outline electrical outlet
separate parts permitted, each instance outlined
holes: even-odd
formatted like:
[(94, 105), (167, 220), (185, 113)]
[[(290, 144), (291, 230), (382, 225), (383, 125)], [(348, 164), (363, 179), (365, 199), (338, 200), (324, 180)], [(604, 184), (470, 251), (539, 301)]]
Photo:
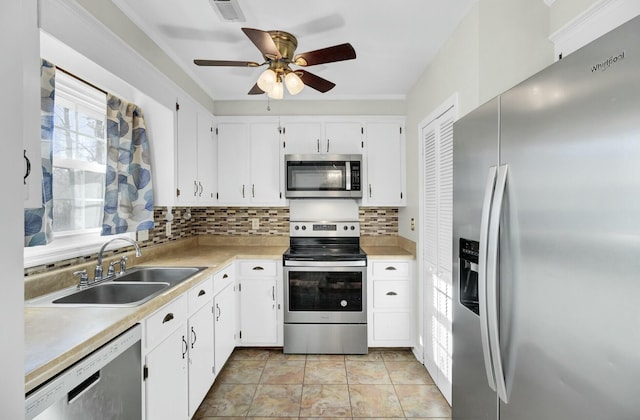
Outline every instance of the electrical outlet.
[(259, 218), (253, 218), (252, 220), (251, 218), (252, 228), (254, 230), (255, 230), (259, 229), (260, 224), (259, 222)]
[(415, 219), (413, 218), (411, 218), (410, 223), (410, 227), (411, 231), (414, 231), (415, 229)]
[(172, 223), (170, 222), (166, 222), (166, 236), (169, 237), (171, 236), (171, 228)]
[(137, 231), (137, 240), (140, 241), (144, 241), (148, 240), (149, 236), (149, 231), (147, 230), (139, 230), (141, 231)]

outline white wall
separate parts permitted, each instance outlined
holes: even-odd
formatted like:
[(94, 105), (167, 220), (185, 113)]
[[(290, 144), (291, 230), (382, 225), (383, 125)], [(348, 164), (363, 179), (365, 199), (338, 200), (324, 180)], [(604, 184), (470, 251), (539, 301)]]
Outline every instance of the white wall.
[(0, 127), (2, 127), (2, 153), (0, 153), (0, 165), (2, 176), (2, 192), (5, 199), (0, 209), (0, 230), (2, 234), (0, 253), (0, 265), (2, 269), (2, 292), (0, 296), (0, 335), (4, 343), (0, 346), (0, 363), (2, 375), (2, 385), (0, 395), (0, 416), (4, 419), (24, 419), (24, 293), (22, 261), (23, 221), (22, 198), (23, 148), (23, 106), (22, 47), (19, 41), (23, 28), (22, 8), (23, 0), (3, 0), (0, 9), (0, 25), (5, 36), (0, 37), (0, 55), (4, 58), (0, 70), (0, 90), (5, 98), (0, 105)]

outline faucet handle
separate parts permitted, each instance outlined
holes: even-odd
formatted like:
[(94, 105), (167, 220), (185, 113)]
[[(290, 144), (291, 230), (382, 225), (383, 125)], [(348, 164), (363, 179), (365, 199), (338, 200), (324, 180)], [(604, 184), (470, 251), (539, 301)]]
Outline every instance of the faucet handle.
[(126, 269), (126, 262), (128, 261), (128, 257), (123, 255), (120, 261), (120, 270), (119, 274), (121, 275), (125, 273)]
[(81, 270), (73, 272), (73, 276), (80, 277), (79, 283), (77, 287), (79, 288), (83, 287), (88, 286), (88, 276), (86, 268), (85, 270)]

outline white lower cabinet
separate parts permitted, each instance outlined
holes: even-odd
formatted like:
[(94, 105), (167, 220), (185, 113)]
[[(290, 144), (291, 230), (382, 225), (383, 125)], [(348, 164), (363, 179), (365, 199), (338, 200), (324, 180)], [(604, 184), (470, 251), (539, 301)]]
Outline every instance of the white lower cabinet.
[(237, 318), (236, 314), (237, 308), (236, 301), (234, 268), (233, 263), (214, 275), (214, 335), (215, 375), (218, 375), (234, 349), (236, 344)]
[(412, 271), (413, 261), (407, 260), (378, 260), (370, 263), (368, 270), (368, 291), (369, 309), (368, 324), (369, 328), (368, 335), (369, 347), (412, 347), (414, 343), (413, 335), (414, 325), (413, 278)]
[(282, 263), (278, 260), (244, 260), (237, 263), (238, 271), (239, 302), (240, 308), (240, 344), (244, 346), (278, 346), (283, 344), (282, 335), (283, 324), (282, 317)]
[(187, 343), (186, 326), (187, 307), (185, 296), (181, 296), (162, 308), (145, 320), (146, 347), (147, 351), (144, 357), (145, 397), (145, 412), (147, 420), (182, 419), (186, 418), (188, 409)]
[(170, 420), (191, 418), (201, 403), (214, 381), (214, 332), (212, 279), (208, 278), (145, 319), (145, 343), (144, 366), (145, 388), (145, 412), (147, 420)]

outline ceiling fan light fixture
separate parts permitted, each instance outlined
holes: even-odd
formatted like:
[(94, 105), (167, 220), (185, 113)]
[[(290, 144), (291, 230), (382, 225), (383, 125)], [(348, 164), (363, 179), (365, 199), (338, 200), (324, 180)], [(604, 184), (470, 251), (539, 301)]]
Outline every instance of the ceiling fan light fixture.
[(283, 84), (281, 80), (278, 80), (269, 91), (267, 91), (268, 96), (273, 99), (283, 99), (283, 95), (284, 93), (283, 88)]
[(276, 83), (277, 81), (276, 73), (272, 69), (267, 69), (260, 75), (257, 81), (257, 86), (265, 92), (270, 92)]
[(299, 76), (295, 72), (291, 71), (285, 77), (285, 82), (287, 89), (291, 95), (296, 95), (302, 91), (304, 87), (304, 84)]

